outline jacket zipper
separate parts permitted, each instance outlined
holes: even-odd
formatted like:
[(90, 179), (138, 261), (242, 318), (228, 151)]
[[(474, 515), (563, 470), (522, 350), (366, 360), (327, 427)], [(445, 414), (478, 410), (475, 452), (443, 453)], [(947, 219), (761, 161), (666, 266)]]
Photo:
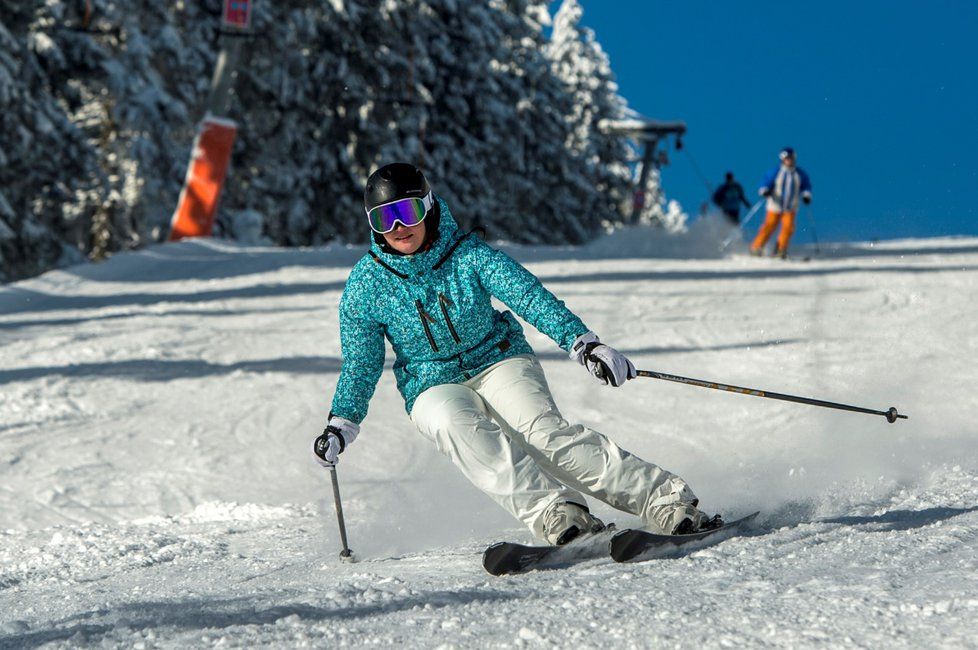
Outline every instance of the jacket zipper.
[(458, 334), (451, 320), (447, 307), (449, 305), (453, 305), (452, 301), (440, 292), (438, 295), (439, 299), (439, 304), (446, 323), (452, 337), (456, 343), (461, 343), (461, 339)]
[(430, 328), (429, 322), (434, 323), (435, 319), (426, 312), (425, 311), (419, 298), (415, 304), (426, 336), (433, 351), (438, 352), (438, 348)]

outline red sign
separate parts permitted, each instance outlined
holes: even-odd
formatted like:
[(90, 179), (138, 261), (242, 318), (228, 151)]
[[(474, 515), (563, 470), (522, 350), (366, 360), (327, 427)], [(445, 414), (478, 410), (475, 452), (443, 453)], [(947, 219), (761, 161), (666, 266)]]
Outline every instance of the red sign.
[(223, 16), (222, 19), (224, 27), (245, 30), (249, 29), (251, 20), (251, 11), (252, 5), (251, 0), (224, 0)]

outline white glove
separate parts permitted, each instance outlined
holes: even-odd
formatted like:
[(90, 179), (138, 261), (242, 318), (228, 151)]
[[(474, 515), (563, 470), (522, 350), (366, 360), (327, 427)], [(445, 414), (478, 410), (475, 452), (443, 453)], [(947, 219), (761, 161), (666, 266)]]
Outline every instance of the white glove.
[(571, 348), (570, 358), (585, 366), (590, 374), (602, 383), (617, 387), (621, 386), (628, 380), (637, 376), (636, 369), (630, 360), (618, 351), (601, 343), (597, 335), (589, 331), (576, 339)]
[(314, 440), (313, 450), (316, 461), (322, 466), (328, 468), (334, 467), (338, 461), (338, 455), (348, 447), (356, 438), (359, 432), (359, 425), (347, 419), (330, 414), (327, 426), (322, 434)]

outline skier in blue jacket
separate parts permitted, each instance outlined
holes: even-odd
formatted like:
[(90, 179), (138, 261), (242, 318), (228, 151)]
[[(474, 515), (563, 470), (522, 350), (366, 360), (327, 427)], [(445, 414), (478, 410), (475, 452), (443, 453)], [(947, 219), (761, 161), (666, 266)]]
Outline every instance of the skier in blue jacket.
[(709, 519), (697, 508), (698, 500), (682, 478), (626, 452), (601, 433), (564, 419), (554, 402), (541, 367), (513, 314), (493, 308), (492, 295), (550, 338), (599, 382), (616, 388), (635, 376), (635, 367), (624, 355), (607, 345), (523, 266), (478, 238), (459, 229), (444, 200), (433, 195), (422, 172), (410, 164), (394, 162), (379, 169), (369, 176), (364, 197), (367, 220), (374, 234), (370, 250), (353, 268), (340, 301), (339, 316), (343, 362), (326, 428), (313, 444), (317, 461), (329, 468), (356, 438), (384, 365), (386, 337), (395, 353), (393, 371), (411, 420), (474, 484), (549, 544), (563, 545), (582, 533), (597, 532), (604, 525), (589, 513), (584, 494), (639, 517), (655, 532), (686, 533), (721, 525), (719, 516)]
[(767, 216), (750, 247), (751, 255), (760, 256), (764, 247), (780, 222), (781, 227), (774, 254), (782, 258), (787, 258), (789, 243), (795, 229), (796, 218), (800, 198), (806, 205), (812, 201), (812, 186), (808, 174), (797, 165), (796, 153), (792, 147), (785, 147), (779, 154), (780, 164), (767, 172), (758, 191), (761, 196), (767, 199)]

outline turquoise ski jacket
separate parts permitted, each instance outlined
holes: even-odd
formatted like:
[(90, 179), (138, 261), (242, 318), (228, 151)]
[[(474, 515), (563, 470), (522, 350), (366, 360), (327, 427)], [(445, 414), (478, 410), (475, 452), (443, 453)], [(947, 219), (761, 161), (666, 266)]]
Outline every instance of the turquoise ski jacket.
[(440, 211), (439, 236), (427, 251), (405, 257), (384, 252), (376, 242), (350, 273), (340, 302), (339, 317), (343, 362), (332, 404), (332, 414), (360, 423), (364, 418), (385, 362), (385, 337), (395, 353), (393, 371), (408, 414), (419, 394), (436, 385), (463, 382), (497, 362), (515, 356), (533, 353), (519, 324), (510, 311), (498, 312), (490, 303), (493, 295), (568, 352), (574, 340), (589, 329), (529, 271), (500, 250), (493, 249), (474, 234), (461, 232), (443, 199), (437, 198)]

